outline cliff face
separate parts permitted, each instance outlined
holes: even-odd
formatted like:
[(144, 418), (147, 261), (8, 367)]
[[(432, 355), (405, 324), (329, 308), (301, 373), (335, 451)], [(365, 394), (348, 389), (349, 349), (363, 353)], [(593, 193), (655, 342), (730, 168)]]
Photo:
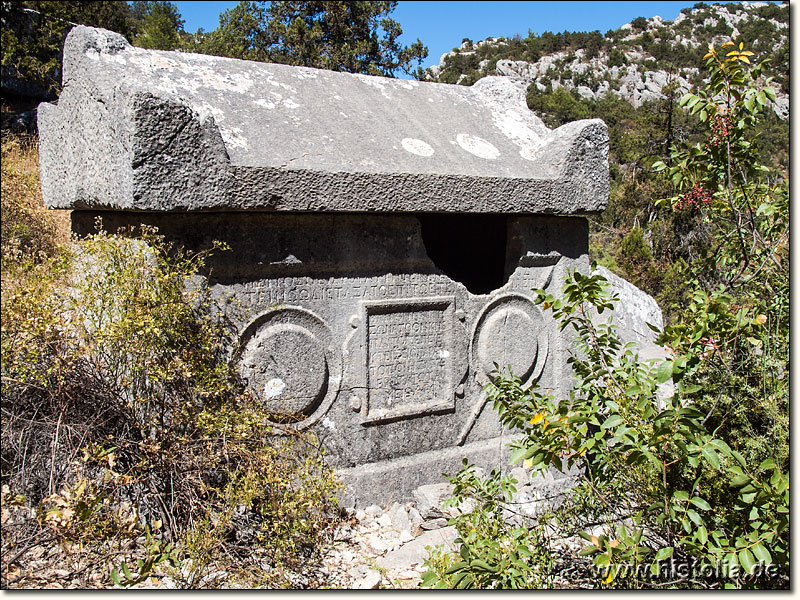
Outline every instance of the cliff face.
[(459, 48), (442, 55), (439, 66), (431, 67), (427, 73), (429, 80), (467, 85), (486, 75), (498, 75), (522, 79), (543, 93), (561, 87), (575, 91), (581, 98), (596, 99), (609, 92), (621, 96), (637, 107), (647, 101), (662, 98), (665, 86), (672, 84), (685, 90), (703, 82), (699, 67), (710, 43), (719, 44), (732, 37), (742, 41), (755, 52), (758, 59), (771, 58), (770, 73), (775, 76), (776, 100), (774, 111), (782, 120), (789, 117), (789, 6), (761, 2), (740, 4), (716, 5), (699, 4), (682, 12), (674, 21), (665, 21), (659, 16), (648, 18), (640, 17), (616, 30), (611, 30), (602, 35), (598, 32), (531, 35), (523, 39), (492, 38), (474, 43), (466, 39)]

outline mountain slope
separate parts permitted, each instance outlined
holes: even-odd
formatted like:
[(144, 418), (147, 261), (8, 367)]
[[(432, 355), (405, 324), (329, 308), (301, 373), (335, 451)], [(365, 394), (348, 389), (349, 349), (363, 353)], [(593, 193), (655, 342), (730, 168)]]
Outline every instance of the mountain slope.
[(563, 87), (582, 98), (595, 100), (610, 92), (627, 100), (637, 108), (647, 101), (663, 98), (665, 85), (674, 84), (679, 89), (688, 89), (703, 82), (699, 68), (709, 43), (718, 44), (734, 36), (754, 51), (759, 59), (770, 58), (778, 98), (774, 108), (776, 115), (785, 120), (789, 112), (789, 6), (761, 2), (722, 5), (699, 3), (682, 11), (674, 21), (665, 21), (657, 16), (649, 18), (640, 17), (618, 29), (606, 32), (529, 34), (527, 38), (492, 38), (474, 43), (466, 38), (459, 47), (443, 55), (438, 66), (431, 67), (426, 73), (427, 80), (468, 85), (487, 74), (520, 78), (533, 85), (536, 91), (544, 93)]

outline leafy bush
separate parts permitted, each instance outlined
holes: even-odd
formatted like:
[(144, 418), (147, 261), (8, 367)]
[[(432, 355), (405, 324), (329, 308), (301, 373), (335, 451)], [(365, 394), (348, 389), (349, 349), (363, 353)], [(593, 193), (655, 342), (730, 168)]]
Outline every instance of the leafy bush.
[[(459, 537), (460, 548), (458, 555), (452, 555), (435, 548), (428, 560), (429, 568), (423, 576), (423, 585), (440, 589), (521, 589), (546, 587), (550, 580), (550, 572), (554, 561), (548, 540), (541, 530), (508, 523), (506, 506), (515, 491), (515, 480), (509, 476), (503, 476), (495, 469), (487, 479), (480, 479), (464, 459), (465, 469), (451, 480), (455, 485), (455, 497), (446, 501), (445, 506), (459, 505), (464, 497), (479, 505), (477, 510), (467, 511), (455, 521)], [(499, 496), (504, 502), (498, 501)]]
[[(577, 352), (569, 360), (578, 380), (568, 398), (556, 398), (533, 387), (524, 390), (521, 380), (508, 373), (486, 387), (503, 424), (524, 434), (513, 446), (512, 464), (521, 462), (536, 475), (553, 467), (579, 471), (577, 485), (552, 513), (530, 519), (529, 527), (479, 528), (475, 523), (503, 521), (501, 506), (509, 507), (514, 478), (479, 480), (468, 465), (451, 479), (457, 502), (481, 501), (477, 510), (454, 519), (462, 544), (460, 556), (444, 560), (440, 553), (428, 561), (425, 585), (476, 587), (524, 587), (552, 583), (558, 573), (550, 562), (531, 555), (531, 539), (566, 537), (575, 532), (586, 541), (580, 556), (592, 556), (597, 585), (617, 587), (702, 587), (727, 586), (783, 587), (788, 584), (788, 463), (770, 457), (755, 465), (706, 425), (715, 408), (706, 414), (695, 402), (707, 374), (703, 371), (710, 340), (732, 352), (739, 337), (763, 339), (762, 318), (731, 311), (731, 299), (722, 294), (695, 293), (690, 331), (667, 329), (659, 341), (672, 345), (674, 358), (659, 362), (640, 360), (634, 346), (621, 344), (611, 320), (600, 316), (613, 306), (600, 275), (586, 276), (574, 271), (567, 278), (561, 299), (539, 290), (537, 303), (554, 314), (563, 329), (571, 326), (577, 334)], [(671, 381), (675, 393), (666, 399), (659, 392), (659, 385)], [(665, 560), (689, 567), (675, 572)], [(754, 343), (740, 352), (753, 354)]]
[[(515, 561), (513, 573), (498, 557), (516, 554), (513, 540), (500, 547), (464, 537), (488, 512), (502, 516), (502, 511), (483, 498), (491, 490), (494, 504), (508, 508), (514, 479), (477, 480), (468, 466), (452, 478), (457, 501), (479, 498), (478, 516), (466, 514), (453, 520), (463, 541), (461, 558), (436, 555), (429, 561), (426, 585), (524, 586), (534, 581), (550, 586), (572, 570), (591, 573), (585, 584), (626, 588), (663, 587), (722, 587), (786, 588), (789, 576), (788, 497), (788, 186), (784, 177), (758, 162), (758, 148), (752, 135), (774, 92), (758, 83), (763, 65), (750, 67), (751, 52), (731, 42), (704, 57), (712, 78), (708, 91), (685, 95), (681, 100), (707, 127), (706, 143), (673, 147), (670, 164), (656, 163), (656, 169), (668, 175), (677, 194), (657, 203), (677, 215), (695, 215), (688, 223), (705, 223), (705, 232), (690, 260), (675, 264), (670, 277), (685, 290), (673, 308), (673, 319), (657, 339), (670, 353), (665, 360), (641, 361), (634, 345), (623, 345), (605, 311), (614, 307), (601, 276), (570, 272), (560, 298), (538, 290), (537, 303), (577, 334), (575, 351), (569, 360), (577, 380), (568, 397), (557, 398), (533, 386), (526, 390), (512, 373), (501, 373), (486, 389), (504, 425), (521, 432), (511, 459), (538, 474), (554, 467), (578, 472), (575, 486), (549, 514), (528, 519), (527, 528), (514, 539), (547, 537), (550, 544), (577, 533), (586, 542), (572, 565), (547, 563), (532, 555)], [(648, 258), (640, 229), (625, 239), (621, 256)], [(579, 563), (581, 557), (591, 557), (591, 570)]]
[[(22, 498), (39, 518), (3, 530), (4, 550), (25, 537), (39, 544), (53, 539), (82, 545), (90, 555), (84, 560), (105, 563), (110, 552), (129, 556), (106, 576), (126, 585), (141, 581), (160, 562), (185, 564), (172, 574), (183, 585), (203, 588), (205, 572), (217, 563), (246, 585), (289, 586), (288, 571), (302, 568), (336, 511), (337, 479), (324, 462), (323, 452), (312, 437), (273, 424), (270, 413), (245, 389), (229, 359), (235, 333), (213, 301), (201, 273), (208, 253), (191, 255), (168, 245), (152, 230), (136, 231), (140, 239), (100, 232), (65, 247), (51, 247), (41, 239), (52, 231), (47, 225), (23, 230), (13, 208), (21, 204), (4, 176), (2, 280), (2, 482), (5, 496)], [(4, 145), (3, 172), (13, 172), (13, 145)]]

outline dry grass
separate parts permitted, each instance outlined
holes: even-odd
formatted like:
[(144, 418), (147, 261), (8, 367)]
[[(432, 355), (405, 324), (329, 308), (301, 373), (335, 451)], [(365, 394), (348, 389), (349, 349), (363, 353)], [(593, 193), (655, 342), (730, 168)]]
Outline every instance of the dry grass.
[[(3, 401), (0, 410), (0, 588), (110, 587), (123, 561), (137, 574), (126, 582), (170, 578), (178, 587), (218, 587), (235, 583), (245, 587), (294, 586), (308, 569), (304, 585), (324, 585), (323, 575), (315, 572), (316, 550), (339, 517), (334, 500), (338, 482), (324, 462), (316, 441), (291, 430), (278, 430), (256, 399), (245, 393), (223, 350), (231, 334), (200, 289), (188, 292), (183, 283), (201, 263), (196, 255), (189, 259), (161, 245), (154, 233), (147, 247), (107, 235), (70, 240), (69, 211), (50, 211), (42, 203), (36, 138), (2, 134), (2, 296), (0, 310)], [(80, 276), (85, 265), (95, 265), (97, 277)]]
[(2, 136), (2, 170), (0, 180), (2, 204), (2, 242), (4, 255), (12, 247), (28, 252), (43, 252), (49, 255), (56, 251), (59, 245), (68, 242), (70, 235), (70, 211), (50, 211), (44, 207), (41, 194), (39, 168), (38, 141), (35, 137), (9, 134), (4, 132)]

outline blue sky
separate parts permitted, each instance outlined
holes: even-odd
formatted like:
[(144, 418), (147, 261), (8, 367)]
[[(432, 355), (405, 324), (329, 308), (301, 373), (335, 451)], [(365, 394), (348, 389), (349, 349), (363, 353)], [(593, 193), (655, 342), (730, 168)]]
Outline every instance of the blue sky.
[[(573, 1), (472, 1), (400, 0), (396, 9), (390, 16), (401, 24), (403, 31), (401, 42), (407, 45), (419, 38), (429, 49), (429, 55), (422, 66), (427, 67), (438, 63), (441, 55), (456, 46), (466, 37), (476, 41), (490, 37), (511, 37), (518, 33), (526, 38), (529, 29), (535, 33), (571, 31), (589, 31), (598, 30), (603, 33), (610, 29), (615, 29), (639, 16), (650, 17), (657, 15), (666, 20), (674, 20), (682, 8), (694, 6), (698, 1)], [(217, 28), (219, 13), (236, 5), (237, 1), (177, 1), (177, 5), (185, 21), (185, 30), (193, 32), (202, 27), (206, 32)]]

